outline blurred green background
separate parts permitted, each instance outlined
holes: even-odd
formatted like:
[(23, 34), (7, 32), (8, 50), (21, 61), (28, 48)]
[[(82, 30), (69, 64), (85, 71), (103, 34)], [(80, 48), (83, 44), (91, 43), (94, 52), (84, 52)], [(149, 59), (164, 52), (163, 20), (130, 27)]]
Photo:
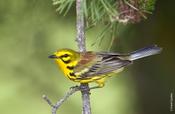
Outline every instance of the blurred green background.
[[(62, 97), (68, 89), (68, 88), (76, 84), (64, 78), (54, 61), (46, 58), (56, 50), (64, 47), (68, 48), (77, 49), (76, 42), (74, 41), (76, 36), (75, 21), (75, 14), (73, 11), (64, 17), (57, 14), (51, 0), (0, 0), (0, 83), (0, 114), (51, 114), (49, 105), (42, 99), (42, 95), (46, 94), (52, 101), (56, 101)], [(138, 24), (125, 26), (119, 25), (120, 30), (112, 48), (113, 51), (125, 52), (129, 52), (142, 47), (152, 44), (157, 44), (163, 48), (163, 52), (159, 55), (146, 58), (137, 61), (126, 69), (116, 77), (110, 78), (103, 89), (99, 89), (91, 91), (91, 96), (92, 114), (163, 114), (174, 113), (170, 111), (170, 93), (173, 93), (174, 97), (175, 97), (175, 45), (175, 6), (174, 8), (175, 1), (171, 0), (158, 0), (156, 6), (155, 10), (151, 16), (146, 20)], [(60, 114), (80, 114), (82, 106), (81, 103), (81, 93), (77, 93), (69, 98), (69, 100), (62, 105), (58, 112)], [(107, 49), (110, 39), (106, 37), (102, 42), (101, 46), (96, 45), (92, 47), (91, 45), (95, 40), (97, 33), (101, 30), (101, 26), (92, 29), (87, 32), (87, 48), (90, 50), (102, 51)]]

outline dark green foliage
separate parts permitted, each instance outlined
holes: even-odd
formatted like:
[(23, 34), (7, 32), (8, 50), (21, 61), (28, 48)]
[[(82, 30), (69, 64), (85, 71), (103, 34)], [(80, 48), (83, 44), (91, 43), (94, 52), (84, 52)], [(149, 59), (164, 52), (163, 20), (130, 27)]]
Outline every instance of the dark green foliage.
[(151, 13), (154, 9), (155, 4), (156, 0), (141, 0), (139, 1), (140, 5), (140, 9), (148, 13)]

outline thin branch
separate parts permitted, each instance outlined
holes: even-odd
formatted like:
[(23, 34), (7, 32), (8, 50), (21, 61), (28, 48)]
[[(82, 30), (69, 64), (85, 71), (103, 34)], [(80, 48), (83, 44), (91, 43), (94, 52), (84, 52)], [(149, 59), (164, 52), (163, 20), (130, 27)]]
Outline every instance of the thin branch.
[(54, 106), (49, 98), (45, 95), (43, 95), (42, 97), (51, 107), (55, 107)]
[[(76, 23), (77, 35), (76, 39), (78, 46), (80, 52), (85, 52), (86, 50), (85, 35), (85, 31), (84, 16), (84, 8), (83, 8), (85, 0), (76, 0), (76, 18), (77, 16)], [(83, 105), (82, 114), (91, 114), (90, 99), (90, 94), (89, 90), (90, 91), (88, 83), (84, 84), (82, 84), (80, 85), (82, 97)]]
[(85, 38), (85, 29), (84, 20), (84, 16), (83, 9), (84, 11), (83, 4), (84, 0), (76, 0), (76, 18), (77, 16), (76, 23), (77, 35), (76, 40), (78, 44), (78, 49), (79, 47), (80, 52), (85, 52), (86, 51)]
[(81, 90), (80, 88), (81, 91), (83, 104), (82, 113), (83, 114), (91, 114), (91, 110), (90, 101), (90, 89), (88, 83), (84, 84), (81, 84), (80, 86)]
[[(76, 86), (71, 88), (65, 95), (65, 96), (54, 104), (52, 104), (51, 100), (45, 95), (43, 95), (43, 99), (51, 106), (52, 110), (52, 114), (56, 114), (56, 112), (63, 103), (73, 94), (78, 91), (81, 91), (83, 104), (82, 114), (91, 114), (90, 99), (90, 89), (88, 83), (84, 84), (80, 84), (80, 86)], [(86, 51), (85, 34), (85, 30), (84, 17), (84, 13), (83, 9), (84, 11), (83, 5), (85, 1), (83, 0), (76, 0), (76, 14), (77, 18), (76, 23), (77, 35), (76, 39), (78, 46), (80, 52), (84, 52)]]
[(80, 86), (73, 86), (75, 87), (71, 87), (69, 91), (63, 96), (63, 98), (58, 101), (54, 104), (53, 104), (49, 98), (45, 95), (43, 95), (43, 99), (51, 106), (52, 110), (52, 114), (56, 114), (56, 112), (59, 108), (71, 95), (80, 90)]

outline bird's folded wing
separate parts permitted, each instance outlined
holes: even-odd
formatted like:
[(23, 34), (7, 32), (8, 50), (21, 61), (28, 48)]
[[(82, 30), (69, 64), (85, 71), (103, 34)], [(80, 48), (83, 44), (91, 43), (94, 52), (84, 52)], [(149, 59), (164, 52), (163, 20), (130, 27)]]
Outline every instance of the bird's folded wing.
[(96, 56), (84, 64), (79, 65), (74, 69), (74, 73), (79, 75), (79, 78), (88, 78), (96, 76), (106, 75), (116, 71), (125, 66), (128, 66), (126, 65), (133, 63), (130, 61), (125, 59), (121, 59), (125, 57), (124, 56), (117, 53), (116, 54), (112, 53), (113, 54), (108, 53), (104, 53), (104, 52), (102, 53), (97, 53), (95, 54)]

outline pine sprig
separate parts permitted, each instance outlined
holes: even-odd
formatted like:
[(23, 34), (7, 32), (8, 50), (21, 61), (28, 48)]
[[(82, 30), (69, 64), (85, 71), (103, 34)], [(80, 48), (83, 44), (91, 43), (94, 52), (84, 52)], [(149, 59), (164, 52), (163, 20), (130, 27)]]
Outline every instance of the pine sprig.
[(65, 16), (68, 12), (72, 6), (75, 1), (76, 0), (53, 0), (53, 5), (58, 5), (59, 7), (55, 10), (61, 14), (63, 14)]
[[(100, 23), (106, 21), (111, 20), (109, 21), (113, 21), (112, 18), (113, 17), (117, 15), (118, 14), (116, 8), (117, 5), (115, 4), (117, 3), (116, 0), (84, 0), (84, 14), (87, 22), (86, 23), (87, 25), (86, 26), (88, 27), (92, 25), (95, 25), (100, 22)], [(75, 0), (53, 0), (53, 5), (56, 5), (58, 8), (55, 10), (57, 11), (61, 14), (66, 15), (75, 2)]]
[[(140, 9), (146, 12), (152, 13), (151, 12), (154, 10), (155, 6), (155, 2), (158, 0), (140, 0), (139, 3), (141, 4), (140, 7), (141, 5)], [(149, 1), (149, 2), (148, 3), (148, 1)]]
[[(144, 18), (146, 19), (146, 13), (151, 13), (154, 9), (155, 4), (156, 0), (84, 0), (84, 13), (86, 21), (86, 27), (89, 27), (97, 25), (99, 23), (104, 22), (102, 23), (109, 22), (114, 22), (112, 21), (127, 23), (133, 23), (138, 22)], [(53, 5), (55, 5), (59, 8), (55, 9), (61, 14), (66, 15), (74, 5), (76, 0), (53, 0)], [(136, 22), (134, 19), (135, 19), (133, 15), (134, 15), (140, 18), (141, 19), (136, 19)], [(127, 15), (126, 16), (125, 15), (123, 19), (123, 14)], [(131, 14), (131, 12), (135, 12), (133, 13)], [(130, 13), (128, 13), (129, 11)], [(132, 17), (133, 19), (131, 19)]]
[[(95, 26), (100, 23), (100, 24), (103, 23), (105, 27), (103, 28), (105, 28), (98, 36), (97, 40), (100, 39), (102, 39), (109, 31), (113, 31), (109, 33), (111, 33), (116, 35), (117, 30), (115, 26), (117, 26), (118, 23), (122, 23), (126, 24), (131, 23), (137, 23), (141, 21), (142, 20), (147, 19), (148, 14), (152, 14), (151, 13), (154, 9), (155, 4), (156, 0), (84, 0), (83, 3), (86, 30), (91, 28)], [(57, 10), (59, 13), (64, 15), (65, 16), (70, 10), (72, 6), (73, 8), (76, 1), (77, 0), (53, 0), (53, 4), (57, 6), (56, 12)]]

